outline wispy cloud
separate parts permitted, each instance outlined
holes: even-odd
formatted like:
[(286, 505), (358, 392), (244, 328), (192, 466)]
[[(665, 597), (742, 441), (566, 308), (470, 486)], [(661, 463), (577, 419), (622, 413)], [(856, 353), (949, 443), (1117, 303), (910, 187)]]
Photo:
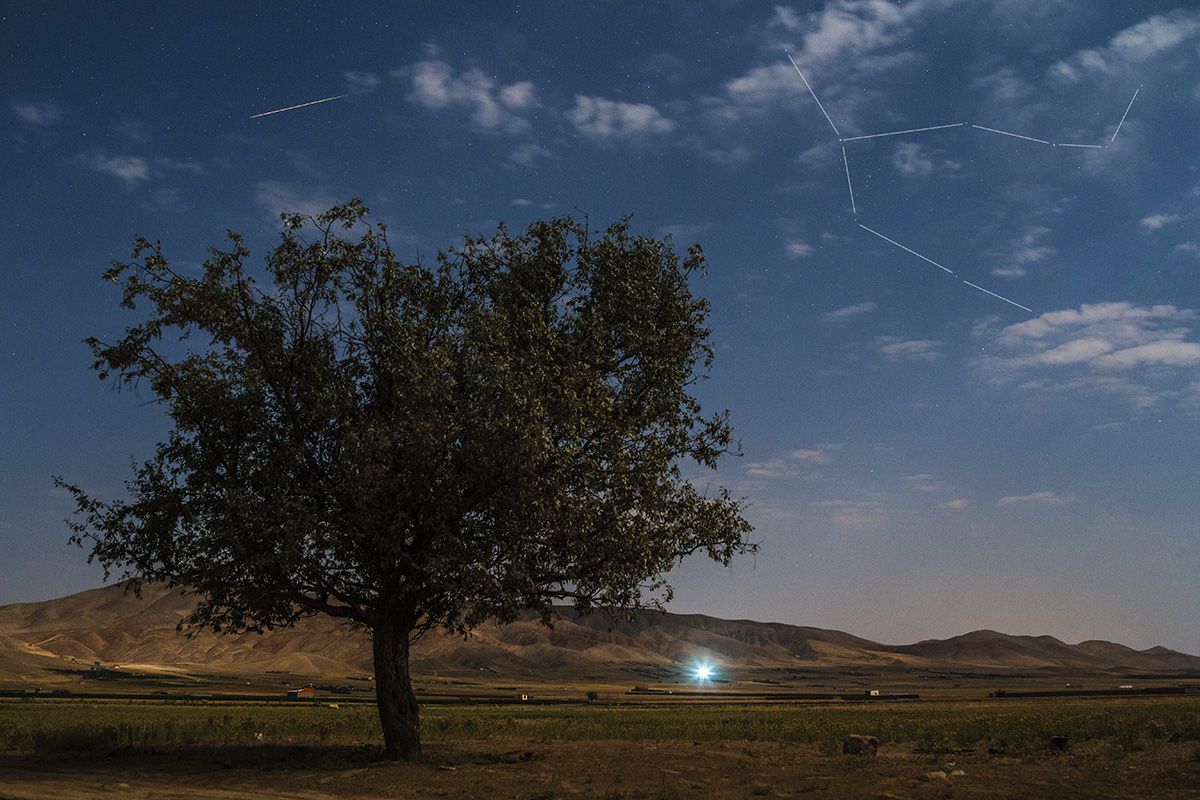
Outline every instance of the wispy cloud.
[(297, 213), (312, 216), (316, 216), (336, 204), (337, 200), (332, 195), (318, 191), (304, 190), (282, 182), (266, 181), (255, 185), (255, 199), (271, 216), (276, 223), (282, 213)]
[(149, 157), (99, 152), (94, 152), (81, 155), (83, 162), (94, 172), (118, 178), (128, 187), (134, 187), (165, 176), (169, 172), (184, 172), (194, 175), (202, 175), (206, 173), (204, 166), (194, 161), (173, 159), (168, 157)]
[(1067, 504), (1073, 500), (1072, 496), (1060, 494), (1054, 491), (1047, 491), (1043, 490), (1021, 495), (1003, 496), (998, 501), (998, 505), (1003, 506), (1055, 506)]
[(381, 85), (382, 81), (379, 75), (369, 72), (347, 71), (342, 74), (350, 91), (363, 92), (370, 92), (375, 90)]
[(630, 103), (593, 96), (576, 95), (574, 108), (567, 112), (567, 118), (581, 134), (596, 139), (628, 138), (671, 133), (676, 127), (676, 123), (662, 115), (654, 106), (643, 103)]
[(686, 139), (686, 144), (694, 149), (704, 159), (723, 165), (732, 165), (744, 163), (750, 159), (753, 153), (747, 146), (737, 145), (726, 148), (718, 147), (707, 144), (702, 138), (693, 136)]
[(901, 476), (900, 481), (905, 484), (908, 488), (921, 492), (929, 493), (942, 491), (947, 488), (945, 483), (934, 474), (926, 473), (913, 474)]
[(941, 342), (934, 340), (905, 339), (900, 337), (890, 336), (879, 336), (874, 341), (874, 345), (880, 354), (889, 361), (934, 361), (941, 357)]
[(910, 176), (923, 177), (930, 175), (934, 169), (934, 162), (928, 150), (920, 144), (915, 142), (903, 142), (895, 146), (891, 158), (891, 163), (901, 174)]
[(822, 318), (826, 323), (836, 323), (849, 321), (870, 313), (876, 310), (877, 304), (872, 301), (868, 301), (844, 307), (825, 313)]
[(1163, 212), (1157, 212), (1141, 219), (1139, 224), (1145, 229), (1151, 231), (1156, 231), (1179, 220), (1179, 215)]
[(62, 107), (52, 102), (14, 102), (11, 107), (15, 115), (22, 121), (29, 124), (39, 126), (50, 126), (62, 120), (66, 113)]
[(787, 456), (788, 459), (795, 461), (805, 461), (820, 464), (825, 464), (830, 462), (831, 456), (828, 450), (821, 448), (815, 448), (813, 449), (799, 449), (791, 451)]
[(1173, 50), (1183, 43), (1200, 39), (1200, 11), (1177, 9), (1165, 14), (1154, 15), (1119, 32), (1104, 46), (1082, 50), (1051, 66), (1051, 74), (1069, 81), (1077, 81), (1092, 75), (1126, 71), (1160, 55)]
[(1010, 243), (1008, 251), (1002, 254), (1006, 264), (991, 270), (994, 276), (1006, 278), (1017, 278), (1025, 276), (1029, 266), (1043, 263), (1058, 253), (1057, 249), (1046, 244), (1044, 239), (1052, 230), (1042, 226), (1030, 226)]
[[(803, 69), (809, 70), (820, 85), (824, 102), (839, 119), (852, 116), (857, 100), (851, 87), (858, 78), (877, 74), (912, 60), (914, 55), (901, 47), (919, 20), (931, 11), (952, 4), (952, 0), (914, 0), (903, 5), (877, 0), (837, 0), (825, 4), (819, 12), (803, 15), (786, 6), (777, 6), (763, 31), (764, 47), (774, 54), (788, 49)], [(790, 63), (779, 57), (766, 65), (755, 67), (725, 83), (720, 94), (705, 99), (706, 112), (712, 120), (739, 123), (778, 104), (805, 95), (806, 91)]]
[(531, 81), (524, 81), (502, 84), (478, 68), (471, 68), (460, 72), (445, 61), (431, 59), (415, 63), (392, 74), (410, 86), (408, 98), (411, 102), (433, 110), (455, 109), (468, 111), (470, 124), (479, 130), (521, 134), (530, 131), (530, 123), (525, 115), (537, 105), (536, 89)]
[(786, 245), (786, 251), (788, 258), (793, 259), (805, 258), (813, 254), (815, 250), (813, 246), (803, 241), (792, 241)]
[(1123, 397), (1136, 409), (1148, 408), (1179, 394), (1181, 383), (1200, 377), (1200, 343), (1194, 335), (1195, 312), (1172, 305), (1139, 306), (1128, 302), (1110, 302), (1045, 313), (1033, 319), (1005, 327), (994, 333), (981, 328), (976, 335), (988, 340), (984, 349), (990, 354), (974, 361), (978, 371), (996, 383), (1012, 383), (1026, 390), (1073, 394), (1098, 393)]
[(970, 500), (965, 498), (958, 498), (938, 504), (938, 507), (947, 509), (960, 511), (970, 508), (972, 504)]
[(791, 477), (801, 474), (801, 467), (806, 464), (815, 465), (823, 465), (829, 463), (832, 458), (831, 453), (823, 447), (803, 449), (796, 449), (782, 456), (762, 461), (746, 463), (743, 468), (747, 477), (772, 479), (776, 478)]
[(551, 151), (542, 145), (532, 142), (526, 142), (515, 147), (508, 155), (507, 160), (513, 165), (528, 169), (533, 169), (552, 157)]
[(811, 503), (812, 507), (829, 513), (831, 522), (838, 527), (850, 531), (864, 531), (879, 527), (886, 521), (887, 510), (883, 502), (872, 500), (859, 500), (831, 499)]
[(90, 156), (87, 160), (90, 167), (94, 172), (111, 175), (119, 179), (130, 187), (143, 183), (151, 178), (151, 168), (149, 163), (145, 158), (126, 155), (109, 155), (98, 154)]

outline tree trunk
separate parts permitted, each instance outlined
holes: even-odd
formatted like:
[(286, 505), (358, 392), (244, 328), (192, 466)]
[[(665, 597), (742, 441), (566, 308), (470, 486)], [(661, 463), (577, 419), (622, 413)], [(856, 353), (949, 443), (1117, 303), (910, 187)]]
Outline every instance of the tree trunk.
[(373, 640), (375, 683), (378, 710), (385, 742), (385, 756), (389, 759), (415, 761), (421, 757), (419, 709), (412, 687), (409, 666), (409, 631), (397, 629), (386, 620), (373, 628)]

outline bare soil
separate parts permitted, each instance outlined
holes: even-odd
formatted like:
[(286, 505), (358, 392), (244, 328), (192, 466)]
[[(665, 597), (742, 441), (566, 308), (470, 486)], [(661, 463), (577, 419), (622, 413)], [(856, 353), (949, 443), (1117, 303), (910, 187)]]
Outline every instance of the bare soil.
[[(1101, 798), (1200, 798), (1200, 762), (1194, 745), (1163, 744), (1140, 752), (1119, 752), (1103, 745), (1019, 757), (973, 752), (930, 754), (902, 745), (882, 746), (876, 757), (848, 756), (815, 746), (772, 743), (712, 743), (591, 741), (507, 746), (478, 742), (429, 745), (423, 764), (396, 764), (380, 761), (376, 750), (361, 748), (193, 748), (171, 752), (114, 754), (106, 757), (0, 755), (0, 798), (7, 800), (75, 800), (109, 798), (125, 800), (241, 800), (251, 798), (471, 798), (536, 800), (583, 798), (667, 800), (672, 799), (787, 797), (893, 799), (899, 798), (1019, 798), (1065, 800)], [(949, 777), (957, 769), (966, 775)]]

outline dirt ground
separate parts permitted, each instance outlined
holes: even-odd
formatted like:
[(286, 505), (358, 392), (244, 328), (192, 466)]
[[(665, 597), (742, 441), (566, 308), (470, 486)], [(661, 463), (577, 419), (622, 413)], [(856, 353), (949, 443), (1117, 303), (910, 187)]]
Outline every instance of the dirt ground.
[(1165, 745), (1131, 755), (1084, 749), (1019, 758), (981, 753), (918, 753), (902, 745), (883, 746), (875, 758), (846, 756), (816, 747), (758, 743), (695, 744), (616, 741), (606, 742), (535, 743), (505, 748), (488, 743), (428, 746), (425, 764), (400, 765), (383, 762), (371, 751), (333, 748), (309, 749), (247, 748), (88, 757), (0, 756), (0, 798), (7, 800), (76, 800), (105, 798), (171, 800), (282, 798), (313, 800), (328, 798), (468, 798), (546, 800), (553, 798), (668, 799), (787, 797), (824, 798), (1019, 798), (1063, 800), (1101, 798), (1200, 798), (1200, 762), (1191, 746)]

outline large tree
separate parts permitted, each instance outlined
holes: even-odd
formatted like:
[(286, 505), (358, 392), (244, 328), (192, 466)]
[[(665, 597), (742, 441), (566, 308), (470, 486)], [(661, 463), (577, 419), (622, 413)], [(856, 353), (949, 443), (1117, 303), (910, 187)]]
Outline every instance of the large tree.
[(658, 607), (671, 596), (664, 575), (682, 558), (699, 550), (721, 563), (752, 547), (740, 504), (723, 489), (700, 491), (689, 478), (735, 447), (727, 412), (706, 416), (692, 391), (712, 363), (706, 300), (693, 295), (688, 283), (704, 266), (698, 245), (680, 258), (669, 241), (633, 235), (626, 219), (599, 233), (569, 218), (533, 223), (525, 233), (474, 237), (428, 264), (398, 262), (381, 223), (370, 224), (356, 200), (312, 218), (285, 214), (283, 235), (255, 279), (242, 238), (233, 232), (194, 275), (173, 269), (159, 244), (139, 238), (129, 263), (115, 263), (104, 275), (123, 289), (122, 305), (139, 316), (116, 340), (88, 339), (100, 378), (145, 390), (164, 407), (173, 425), (151, 458), (135, 467), (124, 499), (102, 501), (67, 483), (78, 503), (73, 535), (107, 570), (127, 579), (185, 587), (198, 595), (198, 607), (187, 623), (224, 631), (259, 631), (292, 624), (306, 615), (327, 614), (371, 630), (377, 701), (388, 757), (410, 759), (420, 755), (419, 716), (409, 672), (410, 645), (426, 631), (441, 628), (464, 633), (487, 618), (510, 621), (531, 609), (551, 624), (556, 600), (587, 610)]

